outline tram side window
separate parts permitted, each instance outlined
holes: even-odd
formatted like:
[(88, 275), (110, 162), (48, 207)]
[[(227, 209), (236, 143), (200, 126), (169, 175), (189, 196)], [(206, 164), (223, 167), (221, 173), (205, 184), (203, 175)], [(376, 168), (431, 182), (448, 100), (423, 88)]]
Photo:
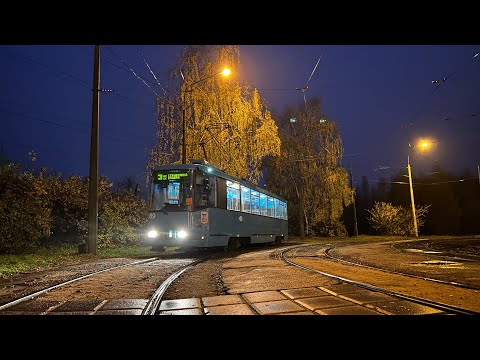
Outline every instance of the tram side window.
[(209, 179), (209, 186), (208, 205), (210, 207), (215, 207), (216, 205), (216, 177), (214, 176), (210, 176)]
[(241, 210), (244, 212), (250, 213), (251, 211), (251, 205), (250, 188), (243, 186), (241, 186)]
[(240, 185), (237, 183), (232, 182), (227, 180), (226, 182), (227, 188), (227, 208), (228, 210), (232, 210), (239, 211), (240, 209)]
[(281, 213), (279, 204), (279, 200), (276, 198), (274, 198), (274, 217), (277, 218), (281, 218)]
[(268, 196), (267, 203), (267, 215), (270, 217), (274, 217), (274, 199), (275, 198)]
[(279, 201), (278, 204), (278, 214), (276, 211), (276, 217), (280, 218), (281, 219), (285, 219), (285, 202)]
[(287, 203), (284, 203), (284, 217), (282, 217), (286, 220), (288, 220), (288, 214), (287, 207)]
[(251, 210), (253, 214), (260, 214), (259, 203), (259, 192), (257, 191), (251, 190)]
[(267, 195), (260, 193), (259, 201), (260, 209), (260, 215), (267, 216)]

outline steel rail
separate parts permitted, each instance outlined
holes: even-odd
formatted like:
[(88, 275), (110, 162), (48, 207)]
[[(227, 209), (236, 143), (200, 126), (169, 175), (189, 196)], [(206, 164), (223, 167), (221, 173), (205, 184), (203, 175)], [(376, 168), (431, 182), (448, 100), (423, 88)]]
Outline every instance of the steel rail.
[(206, 256), (208, 257), (201, 258), (194, 261), (193, 262), (183, 266), (178, 270), (171, 275), (164, 281), (160, 285), (156, 290), (149, 300), (147, 304), (142, 311), (141, 315), (155, 315), (159, 306), (163, 296), (166, 291), (171, 284), (184, 272), (190, 268), (210, 258), (212, 256)]
[(287, 258), (286, 252), (302, 247), (308, 246), (310, 245), (302, 245), (291, 248), (285, 249), (280, 252), (282, 260), (291, 265), (300, 268), (304, 270), (313, 272), (348, 283), (374, 292), (377, 292), (392, 296), (419, 304), (431, 307), (448, 313), (466, 315), (479, 315), (480, 313), (478, 312), (449, 305), (417, 297), (406, 295), (369, 284), (359, 282), (312, 268), (296, 263)]
[(80, 276), (60, 283), (38, 291), (9, 302), (4, 304), (0, 306), (0, 311), (4, 310), (12, 306), (22, 303), (26, 301), (31, 300), (52, 290), (72, 283), (95, 275), (113, 270), (124, 267), (137, 265), (155, 261), (160, 258), (150, 258), (143, 260), (137, 261), (130, 263), (116, 266), (98, 271), (85, 275)]

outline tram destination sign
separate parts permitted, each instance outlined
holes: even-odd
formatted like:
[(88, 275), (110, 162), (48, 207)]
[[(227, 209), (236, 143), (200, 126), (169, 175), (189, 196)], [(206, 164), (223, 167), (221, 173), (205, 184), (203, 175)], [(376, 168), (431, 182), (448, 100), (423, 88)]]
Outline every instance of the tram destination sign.
[(153, 177), (156, 182), (160, 181), (173, 180), (179, 180), (183, 178), (188, 176), (188, 172), (182, 172), (168, 173), (164, 173), (156, 172)]

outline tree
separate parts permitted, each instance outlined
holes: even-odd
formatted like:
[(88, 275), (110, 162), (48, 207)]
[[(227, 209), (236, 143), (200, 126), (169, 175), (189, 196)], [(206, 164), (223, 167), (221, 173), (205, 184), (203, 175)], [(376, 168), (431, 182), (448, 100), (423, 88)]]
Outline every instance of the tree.
[[(296, 108), (287, 108), (282, 116), (280, 128), (281, 148), (280, 155), (269, 159), (269, 175), (267, 181), (267, 188), (278, 193), (287, 199), (289, 208), (289, 223), (293, 232), (299, 232), (301, 236), (317, 234), (322, 235), (346, 235), (345, 225), (340, 221), (344, 207), (351, 203), (351, 192), (348, 182), (348, 173), (339, 165), (343, 152), (342, 142), (340, 132), (335, 122), (328, 119), (322, 114), (320, 99), (316, 98), (309, 101), (306, 109), (303, 103)], [(290, 118), (295, 118), (297, 122), (290, 122)]]
[(480, 219), (480, 189), (478, 175), (468, 170), (464, 170), (460, 175), (460, 179), (470, 179), (467, 181), (460, 181), (453, 184), (455, 193), (458, 198), (458, 206), (462, 209), (462, 213), (460, 219), (461, 222), (460, 227), (462, 234), (480, 234), (480, 222), (477, 220)]
[(131, 176), (126, 176), (114, 182), (112, 189), (113, 192), (118, 194), (124, 192), (133, 194), (133, 195), (141, 197), (142, 195), (142, 190), (139, 183), (137, 181), (135, 177)]
[[(210, 163), (231, 175), (244, 178), (257, 184), (262, 174), (262, 162), (265, 157), (279, 154), (280, 144), (277, 126), (258, 90), (239, 82), (237, 76), (240, 60), (240, 52), (238, 46), (188, 46), (183, 49), (176, 66), (171, 70), (171, 89), (166, 91), (158, 98), (157, 142), (149, 152), (147, 168), (147, 181), (152, 169), (161, 164), (181, 162), (182, 136), (182, 108), (186, 103), (187, 134), (186, 149), (188, 162), (192, 159), (204, 158)], [(215, 75), (226, 65), (233, 71), (229, 79)]]
[[(368, 219), (370, 224), (377, 233), (381, 235), (399, 235), (410, 236), (414, 235), (413, 216), (411, 210), (401, 206), (394, 206), (390, 203), (382, 202), (375, 202), (373, 209), (367, 210), (371, 216)], [(416, 213), (417, 225), (419, 229), (424, 225), (426, 215), (428, 211), (429, 205), (425, 206), (416, 206)]]
[[(458, 178), (440, 168), (436, 163), (428, 174), (419, 174), (414, 177), (413, 183), (414, 188), (415, 204), (430, 204), (429, 216), (426, 220), (424, 228), (424, 233), (429, 234), (457, 234), (461, 233), (461, 220), (462, 214), (465, 209), (460, 203), (458, 195), (455, 191), (455, 185), (460, 183), (455, 182)], [(399, 182), (396, 184), (392, 184), (389, 197), (392, 204), (406, 207), (411, 206), (410, 201), (409, 186), (401, 183), (406, 182), (405, 171), (401, 171), (392, 178), (392, 182)]]
[(362, 175), (360, 186), (355, 189), (358, 195), (356, 198), (357, 210), (357, 220), (359, 233), (368, 234), (370, 229), (366, 216), (368, 214), (366, 210), (371, 208), (373, 206), (372, 195), (369, 183), (366, 176)]

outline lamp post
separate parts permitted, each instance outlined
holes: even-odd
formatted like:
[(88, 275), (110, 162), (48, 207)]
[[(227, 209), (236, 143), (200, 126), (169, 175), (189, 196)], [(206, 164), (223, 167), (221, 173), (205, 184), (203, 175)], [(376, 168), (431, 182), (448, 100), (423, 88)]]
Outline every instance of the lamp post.
[(218, 75), (229, 76), (231, 72), (231, 70), (227, 68), (220, 72), (213, 74), (194, 82), (187, 86), (185, 90), (182, 89), (182, 93), (181, 94), (183, 98), (182, 120), (182, 164), (186, 164), (186, 134), (187, 130), (186, 121), (186, 99), (185, 92), (191, 92), (190, 88), (195, 85), (211, 78)]
[(408, 163), (407, 167), (408, 171), (409, 182), (412, 211), (414, 228), (414, 233), (415, 237), (418, 237), (418, 230), (416, 216), (414, 200), (413, 186), (412, 183), (411, 169), (410, 165), (409, 156), (407, 156)]
[[(411, 169), (410, 163), (409, 156), (407, 156), (407, 160), (408, 164), (407, 165), (409, 182), (410, 192), (412, 211), (414, 229), (414, 233), (415, 237), (418, 237), (418, 227), (417, 223), (415, 206), (412, 180)], [(432, 141), (429, 139), (421, 139), (418, 143), (418, 147), (422, 150), (426, 150), (431, 144), (435, 142), (436, 141)], [(410, 148), (414, 147), (409, 143)]]

